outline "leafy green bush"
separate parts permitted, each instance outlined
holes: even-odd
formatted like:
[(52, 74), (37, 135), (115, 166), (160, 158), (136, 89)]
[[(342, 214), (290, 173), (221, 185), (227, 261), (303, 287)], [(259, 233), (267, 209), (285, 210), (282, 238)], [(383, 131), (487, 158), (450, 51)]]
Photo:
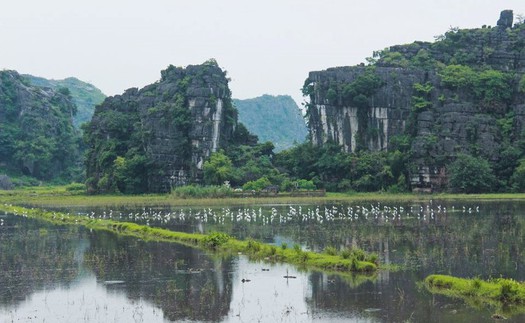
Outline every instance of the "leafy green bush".
[(440, 75), (442, 84), (447, 87), (455, 89), (468, 87), (474, 85), (477, 81), (477, 75), (475, 71), (471, 68), (467, 66), (459, 65), (448, 65), (441, 71)]
[(366, 257), (366, 254), (362, 249), (356, 248), (355, 247), (352, 251), (352, 256), (359, 261), (365, 261)]
[(492, 191), (496, 189), (497, 180), (488, 161), (482, 158), (464, 154), (459, 154), (454, 162), (451, 163), (448, 169), (449, 175), (449, 189), (454, 192), (467, 193), (483, 193)]
[(262, 245), (261, 243), (254, 240), (253, 239), (249, 239), (247, 245), (247, 250), (252, 252), (256, 253), (260, 251), (262, 247)]
[(297, 186), (299, 189), (308, 190), (315, 190), (316, 188), (316, 187), (312, 180), (299, 179), (297, 182)]
[(271, 183), (268, 178), (264, 176), (260, 178), (255, 181), (250, 181), (244, 184), (243, 186), (243, 190), (250, 190), (259, 191), (271, 185)]
[(219, 151), (212, 154), (209, 159), (205, 162), (203, 166), (204, 176), (204, 180), (206, 184), (211, 185), (219, 185), (232, 178), (233, 174), (233, 169), (231, 160), (225, 155), (223, 151)]
[(346, 248), (341, 251), (341, 257), (344, 259), (349, 259), (352, 254), (352, 250), (350, 248)]

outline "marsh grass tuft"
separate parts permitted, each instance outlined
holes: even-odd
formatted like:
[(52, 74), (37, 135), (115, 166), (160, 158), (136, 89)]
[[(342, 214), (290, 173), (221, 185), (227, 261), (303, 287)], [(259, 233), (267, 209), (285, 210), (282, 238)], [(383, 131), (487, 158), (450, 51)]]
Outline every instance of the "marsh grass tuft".
[(189, 198), (222, 198), (229, 197), (233, 196), (233, 191), (230, 187), (224, 186), (204, 186), (192, 185), (183, 186), (174, 188), (171, 193), (173, 197), (186, 199)]
[(228, 235), (224, 233), (217, 232), (213, 232), (203, 237), (201, 241), (202, 245), (212, 249), (216, 249), (222, 246), (232, 238)]
[(512, 279), (497, 278), (497, 279), (483, 280), (479, 278), (467, 279), (444, 275), (430, 275), (424, 279), (424, 284), (430, 292), (463, 299), (470, 304), (486, 304), (495, 306), (504, 311), (525, 312), (525, 283), (516, 281)]
[(337, 250), (336, 248), (331, 246), (327, 246), (326, 248), (325, 246), (324, 252), (325, 254), (332, 255), (337, 255)]

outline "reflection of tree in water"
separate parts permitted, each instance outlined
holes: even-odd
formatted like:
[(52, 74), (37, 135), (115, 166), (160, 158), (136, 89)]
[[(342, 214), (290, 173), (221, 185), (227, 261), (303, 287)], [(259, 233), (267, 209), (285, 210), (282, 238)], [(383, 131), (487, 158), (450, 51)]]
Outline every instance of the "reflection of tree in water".
[(104, 281), (124, 281), (123, 284), (107, 285), (111, 289), (124, 290), (130, 299), (146, 299), (154, 303), (162, 309), (166, 318), (173, 321), (186, 319), (197, 320), (209, 320), (216, 321), (228, 314), (232, 295), (232, 284), (231, 277), (227, 274), (231, 271), (232, 264), (230, 260), (212, 259), (201, 251), (175, 244), (142, 241), (132, 238), (117, 237), (111, 233), (95, 232), (91, 240), (91, 248), (85, 253), (85, 265), (89, 267), (96, 273), (97, 279)]
[(385, 273), (380, 272), (377, 280), (356, 285), (341, 283), (340, 278), (320, 273), (314, 273), (310, 275), (311, 295), (305, 299), (313, 316), (325, 317), (329, 315), (359, 318), (364, 321), (368, 320), (386, 322), (456, 322), (461, 321), (456, 311), (461, 311), (464, 322), (476, 322), (487, 321), (487, 312), (465, 309), (462, 301), (439, 296), (434, 296), (413, 282), (420, 280), (416, 274), (411, 272), (402, 272), (388, 273), (389, 278), (382, 277)]
[(61, 285), (68, 285), (79, 275), (79, 265), (76, 255), (81, 254), (84, 244), (78, 242), (84, 239), (78, 228), (69, 226), (65, 227), (50, 226), (45, 223), (12, 215), (8, 220), (9, 227), (4, 226), (0, 230), (0, 303), (9, 306), (22, 302), (30, 295), (36, 291), (44, 289), (51, 289)]
[[(325, 247), (330, 246), (338, 248), (357, 247), (370, 252), (379, 252), (382, 262), (400, 264), (424, 274), (440, 272), (463, 276), (506, 276), (525, 280), (523, 251), (525, 244), (522, 238), (525, 219), (521, 215), (525, 203), (511, 202), (490, 202), (462, 203), (433, 201), (433, 203), (417, 203), (398, 205), (389, 204), (389, 207), (403, 207), (405, 211), (400, 218), (392, 219), (392, 213), (388, 214), (389, 220), (382, 216), (376, 217), (370, 214), (366, 220), (361, 214), (360, 219), (325, 221), (321, 223), (316, 220), (302, 221), (299, 216), (291, 217), (282, 224), (276, 216), (274, 223), (264, 224), (260, 221), (231, 221), (229, 215), (224, 223), (213, 222), (209, 216), (210, 221), (204, 222), (194, 218), (189, 218), (184, 222), (173, 222), (165, 226), (176, 225), (178, 230), (182, 226), (188, 231), (193, 232), (198, 227), (205, 232), (216, 231), (228, 233), (240, 239), (252, 238), (263, 242), (280, 244), (280, 238), (289, 243), (298, 243), (314, 251), (322, 251)], [(241, 213), (250, 215), (252, 219), (261, 214), (268, 218), (272, 212), (287, 217), (293, 206), (284, 206), (250, 207), (230, 208), (234, 219)], [(322, 215), (325, 210), (331, 210), (334, 205), (303, 205), (302, 214), (319, 208)], [(341, 212), (346, 212), (350, 206), (356, 211), (357, 204), (339, 205), (334, 206)], [(380, 205), (376, 202), (366, 203), (360, 201), (361, 207), (371, 208), (372, 204)], [(193, 208), (193, 214), (205, 214), (204, 209)], [(166, 209), (163, 214), (170, 212), (177, 213), (176, 209)], [(219, 208), (214, 210), (217, 215), (225, 212)], [(387, 205), (380, 204), (381, 211)], [(186, 214), (190, 214), (190, 210), (185, 210)], [(144, 210), (138, 210), (134, 213), (139, 213)], [(295, 206), (295, 210), (299, 210), (299, 206)], [(482, 212), (477, 212), (479, 206)]]
[[(410, 269), (397, 272), (380, 271), (378, 279), (358, 286), (338, 283), (338, 277), (332, 278), (322, 274), (313, 274), (310, 279), (312, 287), (312, 295), (307, 301), (312, 311), (353, 312), (365, 317), (373, 317), (384, 321), (445, 322), (458, 321), (457, 310), (466, 313), (466, 321), (487, 321), (486, 312), (470, 308), (465, 309), (462, 301), (440, 296), (433, 296), (413, 282), (422, 281), (429, 273), (445, 273), (459, 276), (508, 277), (520, 280), (525, 280), (524, 259), (523, 251), (525, 246), (524, 235), (525, 219), (516, 203), (495, 203), (486, 206), (484, 215), (458, 213), (437, 219), (422, 221), (406, 221), (388, 225), (370, 225), (352, 226), (333, 231), (332, 241), (347, 241), (349, 238), (362, 248), (375, 247), (375, 251), (380, 249), (384, 258), (387, 254), (392, 262), (408, 265)], [(376, 309), (380, 303), (381, 310)]]

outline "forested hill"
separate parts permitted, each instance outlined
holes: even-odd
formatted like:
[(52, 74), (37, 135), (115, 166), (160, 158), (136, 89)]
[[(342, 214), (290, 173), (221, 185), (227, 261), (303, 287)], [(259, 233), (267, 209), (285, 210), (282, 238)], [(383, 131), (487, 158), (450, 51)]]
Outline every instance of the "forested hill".
[(76, 112), (76, 107), (72, 101), (68, 91), (64, 89), (56, 90), (31, 85), (28, 80), (14, 71), (0, 71), (0, 174), (7, 174), (14, 177), (25, 175), (40, 180), (80, 180), (82, 172), (79, 149), (80, 137), (78, 131), (73, 127), (72, 120)]
[(30, 83), (37, 86), (50, 88), (56, 90), (62, 88), (67, 88), (70, 92), (72, 98), (77, 107), (77, 114), (75, 115), (73, 120), (75, 127), (79, 128), (81, 124), (91, 120), (95, 106), (103, 102), (106, 96), (102, 93), (100, 89), (89, 83), (84, 82), (76, 78), (71, 77), (61, 80), (53, 80), (26, 74), (22, 76), (30, 81)]
[[(375, 52), (367, 65), (331, 68), (309, 73), (302, 92), (310, 98), (307, 113), (313, 144), (321, 146), (335, 142), (347, 152), (358, 153), (365, 151), (387, 154), (387, 160), (396, 154), (403, 157), (402, 163), (388, 166), (386, 176), (391, 182), (426, 189), (451, 189), (466, 192), (509, 190), (521, 186), (519, 173), (525, 170), (525, 26), (522, 20), (514, 23), (512, 10), (504, 10), (495, 27), (485, 26), (474, 29), (452, 28), (432, 42), (418, 42), (395, 46)], [(333, 178), (338, 182), (344, 178)], [(383, 183), (387, 187), (393, 184)]]
[(308, 133), (305, 121), (298, 106), (290, 96), (282, 95), (278, 96), (264, 95), (259, 97), (245, 100), (234, 99), (233, 102), (239, 113), (239, 121), (243, 123), (250, 132), (258, 136), (260, 142), (271, 141), (275, 147), (275, 151), (280, 151), (291, 147), (297, 143), (301, 143), (305, 141)]

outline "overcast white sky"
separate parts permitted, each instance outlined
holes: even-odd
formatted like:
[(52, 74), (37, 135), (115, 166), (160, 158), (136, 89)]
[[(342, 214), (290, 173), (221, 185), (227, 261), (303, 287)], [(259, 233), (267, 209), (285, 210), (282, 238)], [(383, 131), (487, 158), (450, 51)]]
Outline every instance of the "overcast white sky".
[(97, 0), (83, 1), (61, 0), (0, 0), (0, 69), (10, 69), (47, 78), (60, 79), (73, 76), (96, 85), (107, 95), (119, 94), (129, 87), (142, 87), (159, 79), (161, 70), (169, 65), (182, 66), (201, 63), (213, 57), (232, 79), (230, 86), (235, 98), (250, 98), (265, 94), (289, 94), (302, 103), (300, 89), (309, 72), (333, 67), (359, 64), (375, 50), (419, 40), (432, 41), (436, 35), (442, 34), (452, 27), (471, 28), (495, 24), (502, 9), (513, 9), (515, 14), (525, 14), (525, 0), (437, 0), (433, 1), (411, 0), (382, 1), (378, 0), (271, 0), (259, 1), (237, 0), (140, 0)]

